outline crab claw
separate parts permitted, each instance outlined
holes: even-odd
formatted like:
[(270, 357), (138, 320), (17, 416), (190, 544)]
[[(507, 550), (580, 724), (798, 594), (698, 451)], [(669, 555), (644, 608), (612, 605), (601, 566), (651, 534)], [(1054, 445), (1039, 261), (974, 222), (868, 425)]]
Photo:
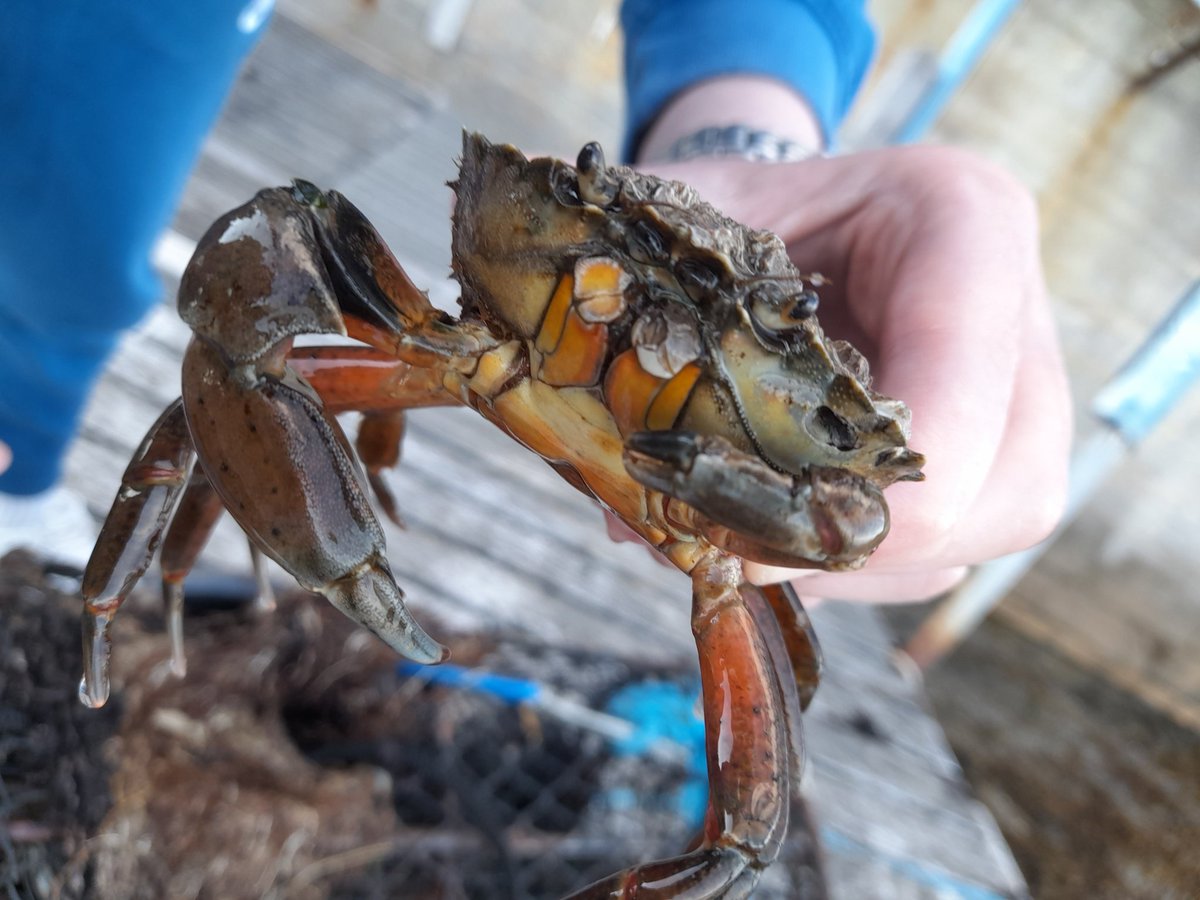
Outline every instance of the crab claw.
[(692, 506), (693, 523), (711, 542), (737, 555), (769, 564), (805, 568), (846, 569), (858, 567), (887, 534), (889, 523), (887, 506), (879, 489), (850, 472), (814, 466), (795, 476), (785, 475), (767, 466), (760, 458), (741, 452), (724, 438), (677, 431), (636, 432), (627, 439), (624, 458), (626, 469), (640, 483)]
[(291, 573), (303, 587), (323, 595), (350, 618), (363, 625), (404, 656), (426, 665), (441, 662), (449, 655), (413, 618), (386, 562), (384, 536), (372, 510), (345, 434), (316, 394), (297, 374), (286, 370), (280, 377), (263, 370), (252, 382), (226, 366), (221, 353), (201, 338), (196, 338), (185, 355), (183, 381), (185, 408), (200, 464), (228, 510), (257, 547)]
[(346, 616), (370, 629), (400, 654), (415, 662), (430, 665), (445, 661), (449, 655), (448, 649), (430, 637), (415, 620), (404, 604), (404, 594), (396, 583), (386, 562), (380, 554), (361, 565), (357, 570), (334, 582), (316, 589)]

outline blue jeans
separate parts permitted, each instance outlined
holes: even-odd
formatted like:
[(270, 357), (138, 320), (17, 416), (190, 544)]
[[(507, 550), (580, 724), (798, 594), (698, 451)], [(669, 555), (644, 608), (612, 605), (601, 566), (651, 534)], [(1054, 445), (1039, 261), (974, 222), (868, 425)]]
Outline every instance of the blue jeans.
[(89, 392), (122, 331), (136, 323), (162, 293), (148, 257), (157, 235), (168, 224), (190, 169), (244, 59), (263, 31), (271, 0), (65, 0), (48, 6), (40, 0), (5, 0), (0, 20), (0, 335), (0, 439), (13, 450), (13, 465), (0, 478), (0, 493), (33, 494), (54, 485)]

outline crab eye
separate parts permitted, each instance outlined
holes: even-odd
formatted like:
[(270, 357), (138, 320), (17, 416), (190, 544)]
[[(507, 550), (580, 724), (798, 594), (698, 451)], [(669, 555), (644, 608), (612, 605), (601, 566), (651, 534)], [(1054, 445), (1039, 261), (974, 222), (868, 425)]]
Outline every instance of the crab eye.
[(650, 264), (662, 264), (668, 258), (667, 243), (665, 237), (655, 226), (644, 220), (639, 220), (632, 225), (628, 241), (630, 255), (639, 262)]
[(675, 264), (674, 273), (677, 279), (693, 300), (699, 300), (705, 295), (715, 291), (720, 282), (720, 276), (711, 264), (693, 259), (682, 259)]
[(577, 158), (576, 167), (582, 175), (590, 175), (604, 171), (605, 165), (605, 158), (601, 145), (594, 141), (586, 144), (581, 148)]
[(578, 174), (578, 191), (581, 198), (588, 203), (604, 207), (612, 203), (618, 194), (619, 184), (606, 165), (603, 151), (598, 143), (592, 142), (583, 147), (578, 155), (576, 167)]
[(805, 290), (795, 297), (786, 315), (793, 320), (798, 321), (811, 317), (817, 310), (819, 303), (819, 298), (813, 290)]
[(859, 444), (857, 429), (847, 420), (829, 407), (824, 405), (817, 408), (809, 420), (809, 430), (817, 438), (841, 451), (850, 451), (858, 448)]
[(795, 328), (799, 323), (813, 315), (818, 305), (817, 295), (810, 290), (805, 290), (798, 294), (786, 295), (778, 284), (768, 283), (755, 286), (749, 294), (749, 309), (754, 319), (761, 327), (773, 331), (785, 331)]

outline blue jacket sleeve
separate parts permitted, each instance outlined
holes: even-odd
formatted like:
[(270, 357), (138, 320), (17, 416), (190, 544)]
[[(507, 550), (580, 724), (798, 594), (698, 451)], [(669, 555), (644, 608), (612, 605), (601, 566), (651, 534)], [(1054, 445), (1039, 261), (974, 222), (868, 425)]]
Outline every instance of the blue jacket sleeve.
[(630, 158), (641, 136), (663, 105), (675, 94), (697, 81), (722, 74), (749, 73), (772, 77), (794, 87), (811, 104), (828, 142), (845, 114), (864, 77), (874, 49), (875, 33), (865, 14), (863, 0), (624, 0), (621, 12), (625, 41), (625, 73), (627, 93), (626, 158)]

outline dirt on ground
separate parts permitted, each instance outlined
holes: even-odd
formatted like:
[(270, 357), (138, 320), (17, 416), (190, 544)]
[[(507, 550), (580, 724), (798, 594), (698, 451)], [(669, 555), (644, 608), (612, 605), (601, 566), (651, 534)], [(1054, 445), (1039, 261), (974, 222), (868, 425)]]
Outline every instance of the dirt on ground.
[[(1200, 896), (1200, 737), (1114, 685), (993, 619), (926, 676), (926, 686), (936, 712), (974, 788), (994, 814), (1038, 900), (1194, 900)], [(908, 634), (929, 607), (893, 609), (888, 615), (899, 636)]]
[(44, 896), (56, 886), (57, 873), (86, 853), (86, 842), (113, 805), (109, 784), (113, 766), (103, 751), (106, 741), (115, 734), (122, 710), (119, 700), (103, 710), (89, 711), (75, 700), (81, 662), (78, 604), (72, 604), (73, 615), (69, 615), (60, 595), (44, 587), (40, 566), (24, 554), (12, 554), (0, 563), (0, 868), (8, 874), (0, 883), (12, 895), (14, 881)]

